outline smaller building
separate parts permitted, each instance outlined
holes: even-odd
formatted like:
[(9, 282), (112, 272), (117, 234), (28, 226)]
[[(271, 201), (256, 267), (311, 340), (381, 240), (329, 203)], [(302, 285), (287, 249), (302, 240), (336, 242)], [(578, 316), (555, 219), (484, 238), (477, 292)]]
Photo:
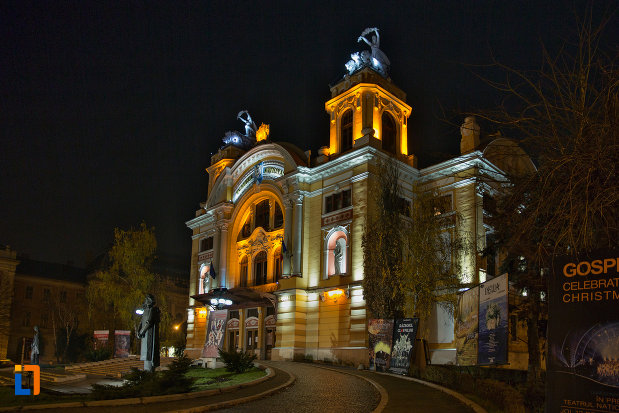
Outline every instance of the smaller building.
[(60, 311), (63, 318), (69, 317), (69, 322), (77, 328), (86, 316), (85, 311), (85, 290), (87, 282), (87, 273), (85, 269), (76, 267), (70, 264), (59, 264), (39, 261), (17, 256), (18, 263), (15, 272), (7, 356), (16, 363), (27, 362), (30, 358), (30, 347), (34, 333), (34, 325), (38, 326), (40, 333), (40, 362), (44, 363), (56, 360), (55, 354), (56, 348), (54, 341), (54, 327), (59, 328), (59, 319), (53, 316)]

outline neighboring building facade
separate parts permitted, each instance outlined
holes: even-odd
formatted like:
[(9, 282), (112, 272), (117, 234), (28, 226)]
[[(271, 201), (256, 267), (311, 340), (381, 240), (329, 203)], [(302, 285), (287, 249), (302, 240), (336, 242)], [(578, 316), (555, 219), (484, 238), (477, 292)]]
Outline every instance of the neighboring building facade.
[(24, 362), (29, 364), (30, 356), (30, 347), (34, 333), (34, 326), (39, 326), (40, 342), (40, 357), (40, 363), (55, 362), (54, 323), (58, 321), (54, 318), (54, 309), (62, 307), (64, 316), (75, 318), (71, 321), (76, 327), (81, 322), (85, 322), (85, 302), (86, 270), (65, 264), (59, 264), (37, 261), (18, 256), (19, 263), (16, 268), (14, 286), (14, 293), (12, 302), (10, 335), (8, 345), (8, 358), (17, 363)]
[[(461, 156), (430, 167), (418, 170), (416, 156), (409, 153), (407, 121), (413, 109), (406, 103), (406, 94), (391, 82), (384, 63), (375, 59), (358, 62), (353, 55), (347, 75), (331, 89), (332, 98), (324, 104), (330, 119), (330, 145), (319, 150), (318, 156), (313, 157), (288, 143), (278, 143), (268, 140), (268, 128), (227, 133), (224, 147), (212, 157), (209, 172), (208, 198), (187, 225), (192, 231), (192, 252), (189, 293), (187, 354), (199, 358), (206, 339), (207, 318), (211, 300), (223, 297), (231, 299), (224, 348), (254, 351), (260, 358), (331, 360), (355, 365), (368, 363), (367, 313), (361, 283), (364, 276), (362, 240), (364, 226), (373, 206), (370, 185), (376, 179), (378, 161), (390, 158), (397, 160), (404, 198), (411, 200), (414, 182), (445, 196), (445, 213), (458, 212), (463, 219), (457, 231), (469, 238), (477, 252), (484, 248), (486, 236), (492, 230), (484, 223), (483, 200), (494, 188), (477, 180), (481, 170), (488, 177), (502, 172), (479, 147), (479, 128), (471, 117), (462, 126)], [(429, 348), (431, 360), (436, 363), (455, 362), (453, 317), (437, 308), (428, 322), (430, 326)], [(487, 262), (474, 253), (463, 258), (461, 281), (474, 284), (496, 274), (499, 260)], [(489, 144), (484, 150), (491, 154), (497, 144)], [(210, 277), (212, 264), (216, 277)]]

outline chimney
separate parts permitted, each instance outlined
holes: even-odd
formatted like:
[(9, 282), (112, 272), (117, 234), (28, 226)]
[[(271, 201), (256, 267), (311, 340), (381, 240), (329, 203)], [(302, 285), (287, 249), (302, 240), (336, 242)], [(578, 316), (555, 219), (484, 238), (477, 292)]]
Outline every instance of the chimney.
[(480, 127), (476, 122), (476, 118), (473, 116), (469, 116), (465, 118), (465, 119), (463, 124), (460, 129), (461, 135), (461, 141), (460, 146), (462, 155), (473, 151), (479, 146), (480, 140)]

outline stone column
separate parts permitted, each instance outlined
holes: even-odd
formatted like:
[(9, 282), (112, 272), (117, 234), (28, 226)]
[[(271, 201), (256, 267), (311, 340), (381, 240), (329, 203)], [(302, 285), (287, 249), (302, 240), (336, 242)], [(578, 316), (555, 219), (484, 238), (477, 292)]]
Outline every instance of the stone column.
[(219, 287), (226, 287), (227, 269), (227, 263), (228, 241), (228, 222), (222, 224), (219, 228), (220, 234), (220, 238), (219, 265), (219, 274), (217, 275), (219, 279)]
[(303, 195), (297, 195), (292, 198), (294, 205), (294, 213), (293, 238), (293, 244), (294, 250), (292, 258), (292, 275), (301, 276), (302, 271), (301, 270), (302, 236), (302, 224), (303, 202)]
[(287, 253), (283, 254), (283, 259), (282, 276), (291, 276), (291, 267), (290, 256), (292, 252), (291, 247), (291, 233), (293, 216), (292, 215), (292, 202), (286, 197), (283, 202), (285, 207), (284, 236), (284, 242), (286, 245)]

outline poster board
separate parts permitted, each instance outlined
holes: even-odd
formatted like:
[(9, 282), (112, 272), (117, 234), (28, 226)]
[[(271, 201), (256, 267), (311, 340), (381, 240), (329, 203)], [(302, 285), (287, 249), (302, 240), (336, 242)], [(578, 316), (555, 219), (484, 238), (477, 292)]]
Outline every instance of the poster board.
[(619, 412), (619, 274), (617, 270), (619, 263), (619, 251), (597, 251), (587, 256), (562, 258), (555, 261), (552, 275), (549, 281), (548, 314), (548, 350), (546, 402), (546, 411), (567, 413), (586, 412)]
[(393, 342), (389, 368), (388, 371), (396, 374), (407, 375), (410, 368), (411, 360), (414, 351), (414, 347), (419, 323), (419, 318), (406, 318), (404, 319), (396, 319), (394, 323), (393, 336)]
[(507, 364), (508, 360), (508, 274), (504, 274), (479, 285), (479, 297), (478, 360), (478, 364), (482, 365), (497, 364)]
[(128, 330), (115, 330), (115, 348), (114, 357), (125, 358), (129, 356), (130, 346), (130, 336), (131, 332)]
[(455, 329), (456, 355), (456, 361), (459, 366), (472, 366), (477, 364), (478, 354), (478, 330), (479, 324), (478, 320), (479, 310), (479, 285), (460, 294), (458, 298), (458, 310)]
[(219, 354), (219, 348), (223, 348), (223, 344), (224, 340), (228, 310), (210, 310), (208, 318), (208, 324), (206, 338), (203, 350), (202, 351), (201, 357), (217, 358)]
[(370, 319), (368, 323), (368, 331), (369, 335), (368, 339), (369, 343), (369, 364), (370, 370), (374, 370), (380, 372), (386, 372), (389, 367), (391, 355), (393, 332), (393, 327), (394, 323), (393, 319)]
[(106, 347), (108, 343), (109, 334), (109, 330), (94, 330), (94, 343), (95, 349), (98, 349)]

